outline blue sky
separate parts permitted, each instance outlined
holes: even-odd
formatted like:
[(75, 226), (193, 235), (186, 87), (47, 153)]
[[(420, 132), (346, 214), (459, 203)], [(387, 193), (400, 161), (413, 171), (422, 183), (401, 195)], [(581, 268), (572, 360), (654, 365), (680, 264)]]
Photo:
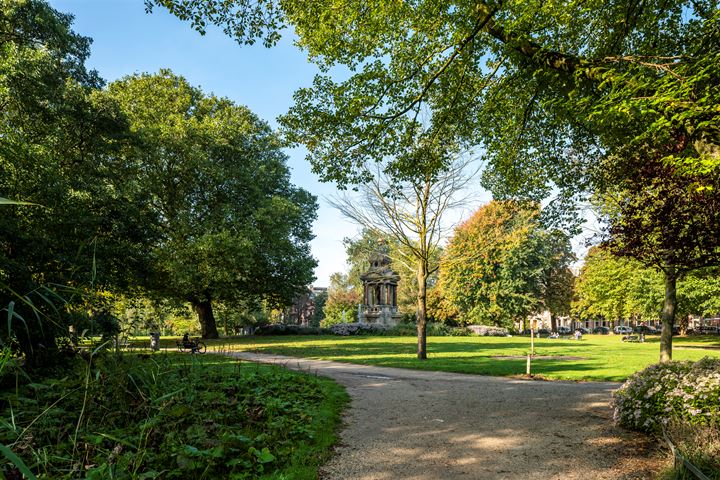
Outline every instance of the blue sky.
[[(277, 126), (275, 119), (292, 105), (292, 95), (297, 88), (309, 85), (317, 69), (307, 61), (306, 56), (285, 37), (277, 47), (266, 49), (262, 45), (240, 46), (216, 29), (210, 29), (206, 35), (202, 36), (161, 8), (155, 8), (153, 14), (146, 14), (143, 0), (49, 0), (50, 4), (57, 10), (75, 15), (74, 30), (78, 33), (93, 38), (92, 53), (87, 65), (99, 71), (108, 82), (136, 72), (156, 72), (162, 68), (169, 68), (188, 79), (190, 83), (216, 95), (228, 97), (239, 104), (245, 105), (273, 126)], [(330, 273), (345, 270), (345, 254), (341, 239), (356, 236), (358, 228), (344, 219), (324, 201), (323, 197), (336, 193), (333, 184), (320, 183), (305, 160), (303, 149), (287, 150), (293, 183), (310, 191), (319, 197), (320, 207), (314, 229), (316, 237), (312, 244), (312, 251), (319, 264), (315, 272), (317, 286), (327, 286)]]

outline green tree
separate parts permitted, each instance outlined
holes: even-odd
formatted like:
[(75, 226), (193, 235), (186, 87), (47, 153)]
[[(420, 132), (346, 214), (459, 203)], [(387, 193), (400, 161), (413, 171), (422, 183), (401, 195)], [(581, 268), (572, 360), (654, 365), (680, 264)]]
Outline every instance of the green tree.
[[(666, 152), (665, 159), (675, 161), (679, 154), (691, 167), (702, 169), (720, 162), (716, 108), (720, 95), (715, 87), (719, 72), (720, 18), (716, 0), (618, 2), (565, 0), (549, 3), (541, 0), (501, 2), (468, 0), (441, 3), (433, 0), (339, 4), (334, 0), (322, 0), (310, 3), (298, 0), (267, 0), (262, 2), (179, 0), (146, 0), (146, 6), (163, 5), (202, 32), (208, 23), (219, 25), (239, 42), (251, 43), (261, 38), (267, 46), (276, 42), (283, 28), (291, 25), (299, 38), (297, 42), (324, 69), (343, 64), (353, 72), (348, 79), (337, 83), (328, 75), (318, 76), (312, 88), (298, 91), (296, 107), (285, 120), (296, 139), (307, 145), (316, 168), (338, 182), (363, 172), (367, 159), (378, 159), (417, 141), (417, 122), (407, 121), (425, 108), (437, 120), (419, 134), (434, 138), (440, 128), (472, 143), (485, 141), (494, 170), (538, 186), (553, 177), (558, 185), (568, 184), (567, 173), (587, 174), (599, 158), (671, 140), (681, 131), (691, 140), (678, 152)], [(403, 165), (414, 172), (417, 166)]]
[(720, 228), (720, 169), (714, 169), (704, 172), (688, 172), (664, 161), (661, 148), (656, 149), (653, 157), (643, 155), (633, 159), (636, 163), (633, 176), (628, 173), (623, 181), (603, 196), (604, 210), (608, 224), (606, 244), (616, 254), (636, 259), (644, 265), (662, 273), (665, 291), (661, 316), (663, 327), (660, 345), (660, 362), (670, 361), (672, 357), (672, 329), (678, 309), (678, 283), (685, 275), (696, 270), (720, 265), (720, 238), (717, 234)]
[(541, 302), (544, 309), (550, 312), (552, 331), (557, 331), (557, 316), (568, 316), (570, 313), (575, 277), (569, 265), (576, 260), (568, 236), (560, 230), (552, 230), (544, 234), (543, 246), (545, 261), (545, 266), (541, 278)]
[[(676, 168), (679, 175), (703, 175), (720, 170), (720, 88), (720, 11), (717, 0), (647, 1), (562, 0), (437, 2), (433, 0), (340, 5), (333, 0), (308, 3), (298, 0), (271, 0), (250, 4), (242, 1), (146, 0), (148, 6), (163, 5), (202, 31), (207, 22), (218, 24), (241, 43), (263, 38), (267, 46), (276, 42), (283, 27), (291, 25), (299, 37), (298, 43), (326, 71), (315, 79), (313, 86), (296, 92), (296, 105), (282, 120), (291, 139), (309, 147), (309, 159), (323, 178), (345, 183), (366, 180), (368, 161), (379, 161), (428, 139), (453, 138), (461, 145), (484, 144), (488, 164), (483, 182), (500, 198), (524, 197), (537, 200), (559, 190), (562, 207), (587, 192), (616, 191), (626, 180), (636, 178), (638, 167), (649, 161)], [(670, 325), (674, 318), (674, 283), (687, 266), (666, 264), (667, 296), (662, 320)], [(405, 174), (416, 174), (426, 167), (407, 162), (399, 154), (391, 168)], [(336, 82), (329, 73), (339, 64), (350, 68), (350, 77)], [(660, 358), (667, 361), (671, 353), (671, 337), (662, 337)], [(678, 219), (661, 217), (657, 229)], [(645, 261), (649, 256), (635, 249), (636, 258)], [(713, 223), (705, 225), (706, 231), (715, 231)], [(654, 177), (640, 176), (652, 183)]]
[[(663, 273), (634, 259), (617, 257), (604, 247), (593, 247), (588, 253), (575, 286), (575, 299), (572, 305), (573, 313), (581, 317), (601, 317), (611, 322), (621, 320), (637, 322), (641, 321), (656, 320), (663, 308), (665, 287)], [(692, 271), (677, 281), (677, 315), (684, 319), (689, 315), (714, 316), (720, 311), (720, 282), (717, 277), (717, 269), (705, 268)]]
[(157, 214), (161, 239), (154, 246), (151, 258), (152, 272), (147, 286), (162, 295), (190, 302), (198, 316), (204, 339), (218, 336), (212, 305), (213, 300), (239, 305), (249, 300), (266, 300), (271, 307), (286, 305), (313, 280), (312, 271), (317, 262), (310, 256), (311, 224), (316, 215), (316, 199), (306, 191), (291, 185), (285, 156), (275, 135), (266, 124), (244, 107), (233, 104), (230, 100), (207, 95), (170, 71), (164, 70), (155, 75), (144, 74), (127, 77), (109, 85), (108, 96), (121, 104), (137, 142), (124, 152), (142, 170), (134, 182), (151, 195), (151, 203)]
[(343, 322), (347, 323), (357, 321), (358, 307), (362, 300), (358, 290), (354, 288), (352, 281), (347, 274), (337, 272), (330, 275), (330, 284), (328, 289), (327, 300), (324, 306), (324, 318), (320, 325), (326, 327)]
[(606, 248), (592, 247), (586, 256), (575, 286), (575, 300), (572, 306), (573, 312), (580, 317), (603, 318), (611, 323), (621, 320), (654, 320), (659, 312), (662, 301), (662, 278), (659, 273), (645, 267), (636, 260), (615, 257)]
[(314, 300), (314, 310), (310, 325), (311, 326), (316, 327), (320, 326), (320, 322), (325, 318), (325, 313), (324, 309), (328, 299), (328, 293), (326, 290), (315, 295)]
[(127, 179), (135, 176), (135, 169), (119, 154), (129, 135), (126, 123), (117, 105), (101, 93), (102, 81), (95, 72), (85, 69), (85, 61), (89, 54), (90, 39), (75, 34), (71, 28), (72, 17), (58, 12), (41, 0), (3, 1), (0, 6), (0, 195), (32, 202), (37, 205), (4, 206), (0, 221), (0, 281), (3, 285), (0, 300), (12, 322), (3, 322), (2, 340), (15, 339), (30, 366), (47, 353), (46, 359), (52, 360), (57, 335), (67, 336), (71, 313), (82, 307), (95, 308), (86, 297), (92, 291), (126, 288), (143, 275), (143, 260), (154, 233), (146, 226), (153, 220), (145, 199)]
[(508, 201), (492, 201), (480, 209), (467, 221), (458, 227), (450, 241), (440, 265), (440, 284), (443, 296), (457, 309), (466, 322), (507, 326), (545, 308), (556, 308), (556, 313), (561, 313), (563, 301), (554, 303), (552, 286), (559, 283), (560, 272), (564, 272), (572, 258), (567, 237), (557, 232), (544, 230), (540, 221), (540, 210), (537, 204)]
[[(471, 178), (467, 171), (470, 162), (466, 159), (459, 159), (442, 171), (404, 180), (377, 171), (372, 179), (358, 187), (360, 198), (346, 196), (335, 200), (333, 204), (343, 215), (366, 229), (375, 231), (379, 236), (389, 236), (398, 247), (394, 250), (402, 259), (402, 263), (412, 267), (416, 281), (416, 314), (418, 338), (417, 355), (419, 359), (427, 359), (426, 333), (427, 315), (427, 289), (430, 278), (439, 268), (438, 260), (441, 241), (445, 238), (446, 226), (444, 216), (447, 212), (465, 203), (467, 196), (463, 191)], [(414, 155), (422, 162), (430, 158), (430, 164), (438, 154), (436, 149), (421, 147), (414, 150)]]

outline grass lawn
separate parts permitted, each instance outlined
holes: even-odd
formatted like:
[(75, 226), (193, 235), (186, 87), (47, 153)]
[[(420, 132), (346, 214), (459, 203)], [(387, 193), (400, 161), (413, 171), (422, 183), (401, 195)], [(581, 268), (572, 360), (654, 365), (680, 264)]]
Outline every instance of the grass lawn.
[[(325, 336), (284, 336), (268, 337), (258, 336), (232, 338), (206, 342), (210, 351), (217, 350), (250, 351), (372, 365), (500, 376), (521, 375), (525, 373), (526, 360), (492, 358), (499, 356), (525, 356), (529, 351), (530, 337), (428, 337), (428, 360), (422, 361), (415, 359), (416, 338), (371, 336), (351, 337)], [(622, 381), (633, 373), (659, 360), (659, 336), (648, 336), (645, 343), (623, 343), (619, 335), (585, 335), (581, 341), (566, 339), (536, 339), (536, 354), (544, 356), (563, 356), (582, 357), (576, 360), (533, 359), (532, 372), (550, 379), (607, 381)], [(720, 357), (720, 337), (715, 336), (674, 337), (673, 359), (678, 360), (696, 360), (706, 356)], [(174, 339), (164, 339), (165, 346), (174, 346)]]

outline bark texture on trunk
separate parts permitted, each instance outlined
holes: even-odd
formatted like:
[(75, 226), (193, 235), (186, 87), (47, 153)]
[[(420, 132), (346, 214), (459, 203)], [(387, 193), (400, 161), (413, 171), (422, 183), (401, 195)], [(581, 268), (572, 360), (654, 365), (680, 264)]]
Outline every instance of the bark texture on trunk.
[(427, 279), (428, 275), (426, 266), (421, 262), (417, 274), (418, 286), (417, 309), (417, 322), (418, 344), (417, 357), (422, 360), (427, 358), (426, 341), (426, 297)]
[(203, 339), (214, 339), (219, 338), (215, 319), (210, 298), (202, 301), (192, 301), (193, 310), (197, 313), (199, 322), (201, 326), (201, 334)]
[(662, 324), (662, 329), (660, 341), (660, 362), (664, 363), (672, 361), (672, 331), (674, 324), (677, 303), (676, 290), (677, 275), (674, 268), (670, 267), (664, 271), (665, 291), (664, 303), (661, 316)]
[(553, 313), (551, 313), (551, 331), (553, 332), (557, 332), (557, 316)]

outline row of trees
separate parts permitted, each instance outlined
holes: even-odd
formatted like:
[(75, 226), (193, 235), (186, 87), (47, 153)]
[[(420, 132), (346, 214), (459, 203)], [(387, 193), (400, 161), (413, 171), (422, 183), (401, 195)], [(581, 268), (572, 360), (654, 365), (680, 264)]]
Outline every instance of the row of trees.
[(311, 226), (316, 214), (316, 198), (290, 183), (288, 166), (276, 133), (245, 107), (201, 91), (170, 71), (129, 76), (106, 86), (96, 72), (85, 69), (91, 40), (72, 32), (72, 17), (56, 11), (40, 0), (3, 3), (0, 15), (0, 195), (33, 205), (3, 205), (0, 217), (0, 301), (9, 319), (0, 326), (0, 340), (5, 344), (16, 342), (31, 363), (56, 350), (56, 336), (65, 336), (71, 323), (80, 332), (84, 319), (107, 312), (117, 294), (171, 299), (190, 303), (199, 317), (204, 338), (218, 335), (212, 308), (213, 302), (250, 309), (262, 302), (282, 306), (311, 281), (315, 261), (310, 254)]
[[(481, 208), (469, 219), (457, 227), (445, 248), (438, 247), (429, 264), (427, 313), (429, 319), (450, 324), (491, 324), (510, 327), (516, 322), (522, 322), (530, 315), (549, 309), (554, 328), (557, 317), (570, 314), (574, 277), (569, 267), (575, 259), (567, 236), (558, 230), (545, 228), (539, 206), (533, 202), (493, 201)], [(335, 274), (331, 282), (328, 305), (340, 304), (347, 315), (354, 315), (357, 304), (361, 301), (359, 276), (368, 268), (368, 257), (382, 245), (394, 262), (393, 266), (402, 276), (398, 291), (398, 307), (409, 316), (416, 316), (418, 284), (416, 280), (414, 262), (408, 262), (407, 248), (393, 236), (366, 229), (358, 239), (345, 239), (350, 269), (348, 274)]]
[[(538, 204), (509, 201), (493, 201), (482, 207), (468, 220), (456, 228), (450, 241), (431, 263), (438, 269), (428, 281), (428, 318), (433, 321), (456, 325), (473, 324), (490, 324), (509, 327), (524, 323), (528, 316), (546, 311), (550, 313), (552, 329), (557, 329), (557, 316), (570, 316), (576, 319), (602, 319), (608, 321), (638, 322), (657, 321), (663, 306), (664, 290), (662, 273), (634, 259), (615, 256), (607, 245), (591, 247), (576, 278), (570, 267), (575, 260), (567, 235), (558, 230), (545, 227)], [(415, 316), (417, 289), (412, 266), (405, 262), (401, 244), (391, 236), (384, 236), (377, 231), (365, 230), (358, 239), (346, 239), (349, 271), (332, 275), (329, 302), (334, 307), (328, 312), (331, 322), (355, 319), (357, 304), (361, 301), (359, 276), (367, 268), (369, 256), (382, 247), (394, 261), (393, 267), (402, 274), (397, 298), (400, 310), (409, 317)], [(689, 315), (714, 316), (720, 313), (720, 278), (717, 269), (705, 268), (686, 275), (678, 284), (678, 316), (685, 321)]]
[[(540, 199), (557, 192), (556, 206), (568, 207), (576, 200), (593, 196), (607, 214), (610, 226), (606, 240), (615, 253), (633, 258), (663, 273), (665, 288), (660, 361), (671, 360), (672, 331), (677, 303), (677, 280), (695, 269), (720, 264), (720, 195), (720, 116), (716, 115), (720, 97), (720, 11), (717, 0), (584, 1), (566, 0), (549, 3), (541, 0), (498, 2), (491, 0), (380, 2), (337, 5), (335, 1), (271, 0), (256, 3), (220, 0), (145, 0), (148, 7), (163, 6), (201, 31), (210, 23), (219, 25), (239, 42), (275, 44), (286, 27), (293, 27), (300, 45), (323, 70), (311, 87), (296, 92), (296, 103), (281, 121), (291, 139), (308, 147), (310, 161), (323, 178), (343, 185), (367, 181), (374, 171), (367, 165), (386, 161), (385, 171), (415, 182), (448, 166), (443, 147), (483, 147), (488, 165), (483, 182), (499, 198)], [(351, 74), (338, 81), (331, 76), (335, 66), (346, 66)], [(429, 148), (436, 154), (417, 156)]]
[[(602, 318), (612, 322), (620, 320), (640, 322), (657, 321), (663, 304), (664, 296), (663, 276), (658, 270), (646, 267), (636, 260), (614, 256), (607, 248), (595, 247), (590, 250), (580, 271), (576, 282), (572, 311), (573, 316), (579, 318)], [(682, 328), (689, 315), (712, 317), (720, 315), (720, 273), (714, 268), (696, 270), (678, 282), (678, 308), (677, 312)]]

